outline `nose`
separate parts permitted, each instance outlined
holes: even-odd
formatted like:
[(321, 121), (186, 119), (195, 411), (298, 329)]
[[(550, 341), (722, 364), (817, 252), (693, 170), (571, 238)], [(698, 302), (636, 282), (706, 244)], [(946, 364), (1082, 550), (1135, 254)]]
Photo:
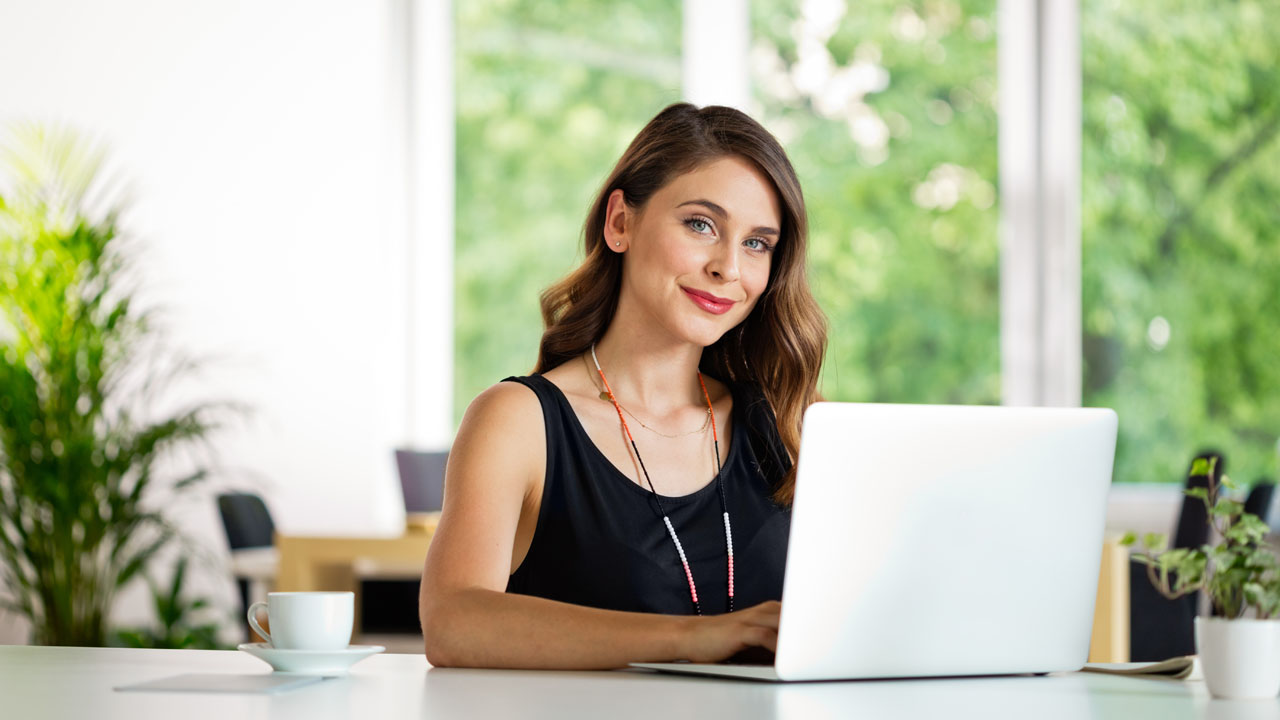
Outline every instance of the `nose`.
[(740, 274), (738, 263), (738, 256), (734, 243), (728, 242), (717, 243), (708, 260), (707, 269), (710, 275), (724, 282), (738, 281)]

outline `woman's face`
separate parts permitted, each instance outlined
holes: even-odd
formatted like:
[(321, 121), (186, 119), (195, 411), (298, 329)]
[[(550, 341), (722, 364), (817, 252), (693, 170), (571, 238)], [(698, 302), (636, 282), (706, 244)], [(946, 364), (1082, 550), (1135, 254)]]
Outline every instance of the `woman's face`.
[(767, 287), (774, 248), (780, 239), (780, 206), (771, 182), (751, 163), (734, 155), (714, 160), (676, 178), (653, 194), (640, 213), (624, 204), (620, 189), (609, 198), (605, 236), (610, 250), (627, 253), (623, 269), (622, 302), (636, 302), (642, 314), (681, 339), (708, 347), (746, 318)]

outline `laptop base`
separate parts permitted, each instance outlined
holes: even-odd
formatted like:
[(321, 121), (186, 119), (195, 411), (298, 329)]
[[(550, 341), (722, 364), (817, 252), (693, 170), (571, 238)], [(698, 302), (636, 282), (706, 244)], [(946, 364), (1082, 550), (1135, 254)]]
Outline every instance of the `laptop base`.
[(736, 665), (692, 663), (630, 663), (630, 667), (654, 670), (662, 672), (691, 675), (706, 676), (713, 676), (769, 682), (783, 682), (772, 665)]

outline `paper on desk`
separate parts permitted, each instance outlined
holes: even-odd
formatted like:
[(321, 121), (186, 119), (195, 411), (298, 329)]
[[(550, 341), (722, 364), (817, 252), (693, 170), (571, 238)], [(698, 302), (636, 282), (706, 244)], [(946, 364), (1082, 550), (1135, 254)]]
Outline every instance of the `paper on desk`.
[(157, 679), (129, 685), (115, 687), (115, 691), (151, 691), (174, 692), (266, 694), (278, 693), (319, 682), (326, 678), (319, 676), (307, 676), (272, 673), (258, 673), (256, 674), (186, 674)]
[(1158, 662), (1106, 663), (1088, 663), (1083, 667), (1083, 671), (1134, 676), (1153, 676), (1173, 679), (1202, 680), (1198, 659), (1195, 655), (1172, 658)]

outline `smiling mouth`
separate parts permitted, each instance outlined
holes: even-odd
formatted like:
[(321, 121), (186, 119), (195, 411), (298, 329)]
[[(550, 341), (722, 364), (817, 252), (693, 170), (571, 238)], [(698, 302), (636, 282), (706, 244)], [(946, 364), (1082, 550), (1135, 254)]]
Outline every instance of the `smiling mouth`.
[(718, 315), (723, 314), (729, 311), (735, 303), (735, 301), (723, 298), (699, 291), (682, 287), (682, 289), (694, 304), (706, 311)]

